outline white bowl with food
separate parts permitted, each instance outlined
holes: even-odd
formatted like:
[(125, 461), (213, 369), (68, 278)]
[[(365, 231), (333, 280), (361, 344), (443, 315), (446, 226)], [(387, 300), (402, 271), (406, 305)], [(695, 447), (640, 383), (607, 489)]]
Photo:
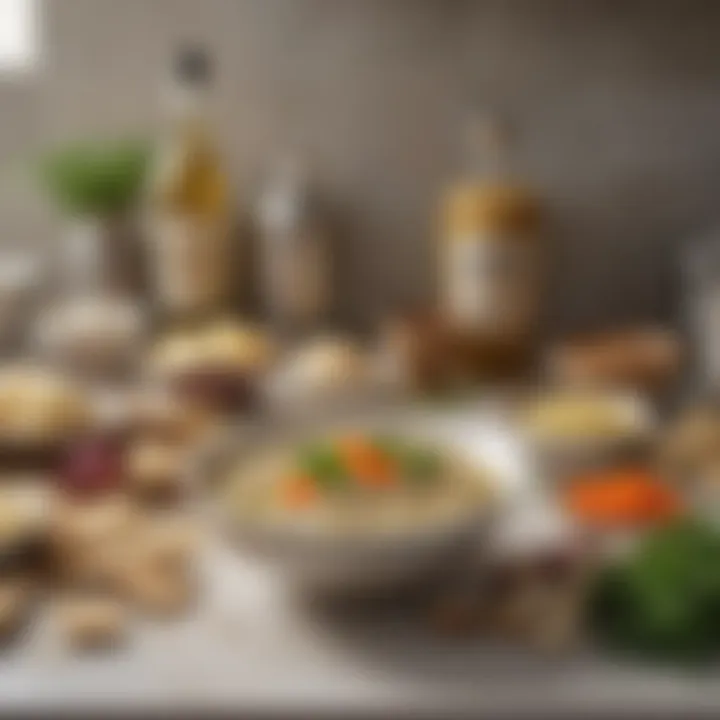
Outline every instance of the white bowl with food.
[(0, 458), (6, 466), (38, 467), (53, 463), (59, 453), (87, 430), (92, 422), (92, 408), (85, 392), (79, 384), (61, 375), (40, 367), (13, 365), (0, 369)]
[(322, 417), (330, 413), (354, 411), (371, 408), (382, 398), (396, 394), (392, 381), (384, 376), (375, 353), (351, 338), (339, 335), (328, 335), (313, 338), (288, 352), (286, 356), (268, 376), (264, 386), (266, 403), (274, 415), (288, 418), (305, 419), (312, 417)]
[(594, 390), (564, 389), (544, 393), (523, 404), (515, 418), (520, 432), (545, 474), (560, 479), (576, 473), (636, 458), (648, 449), (656, 432), (657, 420), (649, 403), (637, 393)]
[(215, 455), (216, 466), (211, 470), (219, 480), (217, 505), (223, 521), (243, 551), (261, 560), (295, 587), (324, 595), (347, 595), (391, 591), (431, 577), (448, 566), (462, 551), (470, 549), (487, 526), (492, 506), (489, 473), (477, 463), (435, 443), (427, 436), (402, 430), (386, 417), (381, 421), (319, 423), (301, 430), (293, 428), (268, 433), (257, 426), (236, 434), (225, 443), (225, 456)]
[(48, 520), (52, 494), (52, 488), (47, 477), (41, 474), (12, 473), (4, 476), (0, 488), (0, 573), (9, 573), (21, 567), (27, 567), (37, 560), (47, 538), (49, 526)]
[(228, 415), (253, 409), (258, 400), (263, 379), (274, 362), (277, 349), (274, 340), (259, 326), (231, 319), (218, 321), (188, 330), (175, 331), (161, 338), (153, 349), (146, 364), (146, 372), (151, 380), (157, 381), (174, 395), (195, 405)]

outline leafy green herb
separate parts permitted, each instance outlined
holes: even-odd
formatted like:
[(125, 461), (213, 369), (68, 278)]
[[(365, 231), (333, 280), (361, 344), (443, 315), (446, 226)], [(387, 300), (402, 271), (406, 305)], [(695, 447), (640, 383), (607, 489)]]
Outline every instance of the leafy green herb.
[(329, 490), (333, 490), (345, 487), (347, 480), (347, 474), (346, 469), (339, 455), (332, 447), (321, 444), (312, 444), (301, 449), (298, 456), (298, 464), (301, 470), (309, 475), (322, 487)]
[(441, 461), (437, 452), (427, 449), (409, 449), (406, 453), (404, 459), (404, 466), (406, 474), (412, 480), (424, 484), (434, 481), (439, 477), (441, 466)]
[(592, 592), (590, 612), (593, 625), (600, 639), (609, 645), (624, 651), (660, 660), (697, 662), (720, 656), (720, 533), (697, 521), (685, 520), (655, 531), (628, 560), (609, 567), (600, 576)]
[(430, 483), (438, 478), (441, 468), (441, 462), (439, 454), (431, 449), (414, 447), (409, 443), (396, 437), (388, 436), (375, 437), (373, 442), (379, 449), (397, 462), (401, 468), (403, 476), (409, 480), (421, 484)]
[(400, 439), (396, 437), (388, 435), (377, 435), (372, 440), (372, 445), (388, 458), (401, 462), (406, 450), (406, 444)]
[(110, 141), (91, 141), (69, 145), (49, 152), (41, 164), (41, 180), (58, 206), (65, 212), (78, 215), (91, 214), (112, 214), (126, 209), (137, 199), (143, 185), (149, 163), (149, 148), (145, 143), (127, 139)]

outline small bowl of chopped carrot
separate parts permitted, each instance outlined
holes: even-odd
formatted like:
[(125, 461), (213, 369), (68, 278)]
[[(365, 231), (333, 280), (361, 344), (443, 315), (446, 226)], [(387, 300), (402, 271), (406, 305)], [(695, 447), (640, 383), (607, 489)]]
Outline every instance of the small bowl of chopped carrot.
[(650, 469), (640, 466), (620, 466), (615, 468), (586, 473), (574, 477), (565, 484), (561, 491), (560, 501), (564, 509), (579, 527), (607, 542), (605, 546), (611, 551), (623, 549), (649, 529), (675, 520), (686, 513), (686, 504), (678, 491)]

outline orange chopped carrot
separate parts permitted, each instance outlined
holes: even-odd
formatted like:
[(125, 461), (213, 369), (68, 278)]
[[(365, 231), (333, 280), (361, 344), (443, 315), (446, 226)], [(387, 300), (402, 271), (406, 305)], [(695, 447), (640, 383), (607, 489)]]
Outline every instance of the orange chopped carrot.
[(630, 468), (591, 474), (578, 478), (567, 488), (564, 499), (566, 508), (579, 519), (603, 525), (640, 525), (664, 521), (680, 515), (683, 508), (679, 496), (647, 470)]
[(288, 477), (283, 483), (281, 487), (282, 500), (286, 506), (300, 509), (313, 505), (317, 500), (319, 496), (318, 488), (312, 478), (306, 475), (299, 474)]
[(397, 469), (393, 460), (365, 438), (352, 436), (340, 439), (338, 443), (338, 448), (344, 462), (350, 474), (359, 484), (367, 487), (382, 488), (393, 486), (398, 480)]

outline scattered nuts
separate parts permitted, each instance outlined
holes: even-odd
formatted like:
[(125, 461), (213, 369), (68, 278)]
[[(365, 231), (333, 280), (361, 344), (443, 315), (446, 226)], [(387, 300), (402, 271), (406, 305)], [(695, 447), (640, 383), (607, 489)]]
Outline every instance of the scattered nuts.
[(193, 578), (189, 572), (166, 570), (160, 573), (156, 568), (146, 565), (140, 565), (129, 572), (127, 579), (128, 591), (131, 599), (142, 612), (158, 617), (168, 617), (175, 616), (187, 610), (194, 596)]
[(31, 591), (27, 581), (20, 578), (13, 578), (0, 581), (0, 636), (7, 637), (19, 628), (27, 616), (31, 599)]
[(110, 648), (116, 646), (123, 638), (126, 628), (127, 618), (123, 607), (114, 599), (92, 595), (80, 596), (65, 599), (58, 609), (58, 617), (61, 629), (71, 647), (78, 649)]
[(178, 517), (154, 518), (148, 522), (139, 541), (138, 553), (143, 557), (141, 561), (160, 571), (171, 570), (187, 569), (194, 555), (198, 542), (196, 530), (186, 519)]
[(162, 499), (176, 497), (180, 494), (182, 477), (182, 464), (183, 456), (182, 449), (154, 441), (144, 441), (137, 444), (131, 449), (128, 462), (129, 466), (129, 478), (131, 490), (138, 496), (145, 499)]

